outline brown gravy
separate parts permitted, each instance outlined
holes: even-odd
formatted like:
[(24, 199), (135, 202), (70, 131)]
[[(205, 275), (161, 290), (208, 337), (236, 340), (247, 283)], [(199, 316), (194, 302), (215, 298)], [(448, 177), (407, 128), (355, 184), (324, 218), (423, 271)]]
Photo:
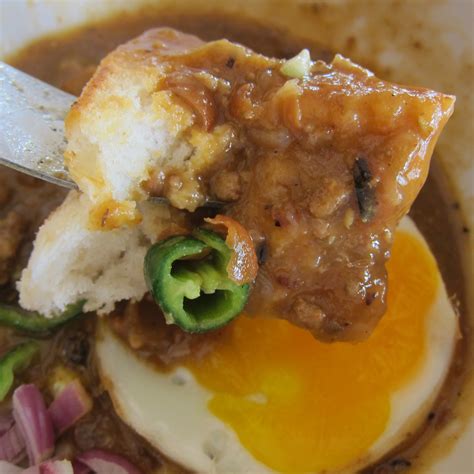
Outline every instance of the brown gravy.
[[(90, 24), (63, 34), (55, 35), (36, 41), (8, 59), (12, 65), (67, 91), (77, 95), (92, 74), (101, 58), (118, 45), (154, 26), (167, 25), (195, 34), (207, 40), (224, 37), (241, 43), (267, 55), (279, 57), (290, 57), (306, 46), (310, 49), (312, 57), (330, 60), (333, 55), (324, 46), (252, 21), (224, 16), (174, 15), (173, 13), (148, 10), (113, 18), (96, 24)], [(435, 157), (428, 180), (412, 209), (411, 214), (428, 241), (436, 257), (449, 293), (457, 308), (462, 323), (466, 316), (465, 282), (461, 271), (462, 257), (459, 242), (463, 232), (470, 232), (462, 223), (458, 204), (452, 195)], [(26, 222), (23, 243), (17, 253), (20, 257), (12, 265), (11, 273), (18, 270), (29, 251), (31, 239), (43, 216), (61, 200), (64, 192), (49, 185), (27, 179), (26, 183), (16, 173), (1, 169), (0, 176), (13, 192), (13, 196), (6, 205), (0, 204), (0, 219), (13, 209), (22, 215)], [(92, 438), (108, 439), (107, 448), (121, 450), (147, 471), (160, 464), (172, 467), (129, 430), (110, 413), (108, 398), (97, 389), (97, 394), (103, 414), (97, 413), (83, 421), (66, 441), (65, 446), (78, 439), (87, 440), (93, 431), (102, 434)], [(436, 428), (443, 425), (449, 417), (449, 411), (461, 387), (466, 338), (460, 342), (452, 371), (437, 405), (425, 424), (410, 442), (367, 471), (382, 473), (397, 472), (415, 463), (417, 454), (430, 438)], [(62, 357), (64, 346), (71, 336), (89, 331), (90, 320), (81, 327), (74, 326), (58, 333), (50, 344), (58, 349), (54, 357)], [(2, 330), (0, 334), (0, 346), (2, 351), (18, 341), (8, 331)], [(11, 284), (0, 287), (0, 301), (15, 300), (15, 294)], [(27, 380), (47, 370), (51, 363), (51, 356), (45, 358), (44, 366), (25, 376)], [(91, 369), (89, 384), (97, 383), (93, 369)], [(27, 194), (36, 196), (36, 205), (32, 205)], [(111, 434), (120, 432), (115, 441), (109, 439)], [(77, 446), (82, 450), (93, 446)]]

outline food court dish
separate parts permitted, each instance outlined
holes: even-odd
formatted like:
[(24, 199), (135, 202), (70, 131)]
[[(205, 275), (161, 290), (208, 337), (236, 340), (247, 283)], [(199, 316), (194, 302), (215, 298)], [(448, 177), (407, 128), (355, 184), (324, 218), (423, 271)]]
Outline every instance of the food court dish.
[[(39, 359), (49, 379), (41, 385), (40, 378), (34, 376), (36, 363), (33, 358), (32, 371), (24, 373), (25, 381), (39, 383), (47, 404), (55, 397), (50, 409), (61, 404), (65, 393), (73, 393), (79, 402), (78, 420), (55, 419), (66, 433), (58, 439), (58, 452), (67, 445), (78, 461), (91, 467), (119, 465), (134, 472), (123, 458), (117, 458), (117, 453), (124, 455), (146, 473), (157, 467), (158, 450), (187, 468), (221, 472), (286, 471), (353, 470), (377, 460), (406, 437), (407, 432), (422, 424), (425, 417), (431, 418), (434, 400), (449, 367), (458, 336), (457, 323), (434, 260), (423, 239), (406, 217), (395, 237), (393, 257), (388, 264), (389, 291), (388, 312), (365, 342), (355, 346), (339, 343), (330, 346), (316, 341), (308, 332), (280, 319), (261, 318), (265, 312), (239, 317), (218, 331), (195, 337), (167, 324), (148, 295), (140, 302), (121, 303), (97, 328), (95, 317), (77, 318), (77, 307), (62, 319), (74, 318), (46, 347), (55, 347), (47, 366), (43, 355)], [(136, 263), (153, 242), (164, 242), (171, 235), (193, 233), (207, 214), (188, 214), (165, 208), (150, 225), (148, 210), (139, 205), (143, 222), (124, 229), (99, 231), (104, 233), (125, 232), (132, 239), (117, 237), (117, 248), (113, 245), (83, 261), (95, 267), (86, 286), (88, 301), (105, 287), (112, 304), (121, 297), (110, 294), (115, 276), (119, 282), (130, 267), (116, 268), (107, 264), (119, 252), (119, 260), (125, 260), (129, 244), (140, 251), (130, 255)], [(65, 233), (56, 252), (49, 254), (55, 257), (70, 249), (63, 260), (42, 255), (44, 228), (38, 236), (36, 259), (52, 277), (54, 265), (66, 270), (56, 276), (67, 283), (69, 259), (84, 238), (85, 255), (96, 228), (87, 228), (88, 202), (78, 220), (82, 229), (77, 240), (60, 219), (56, 228), (54, 213), (45, 225)], [(10, 356), (15, 371), (32, 359), (31, 352), (20, 350)], [(169, 408), (165, 412), (156, 411), (145, 399), (156, 391), (157, 396), (172, 394), (160, 404)], [(152, 447), (115, 418), (101, 387), (109, 392), (115, 411), (133, 430), (145, 437)], [(18, 412), (25, 394), (38, 398), (38, 393), (30, 388), (16, 391), (14, 409)], [(261, 266), (257, 284), (268, 257), (266, 246), (257, 246), (257, 252)], [(10, 242), (20, 233), (20, 225), (10, 216)], [(46, 296), (52, 293), (38, 271), (34, 285), (41, 284)], [(54, 331), (51, 318), (43, 322), (41, 334)], [(146, 287), (142, 280), (133, 296), (138, 300)], [(215, 427), (215, 432), (201, 431), (196, 419), (204, 420), (204, 428)], [(66, 210), (77, 197), (72, 194), (61, 208)], [(140, 265), (136, 264), (128, 276), (138, 278)], [(409, 461), (398, 457), (392, 465), (398, 468)], [(184, 269), (197, 269), (193, 260), (184, 262)], [(74, 264), (74, 277), (80, 269), (80, 255)], [(196, 418), (186, 416), (186, 408), (193, 407)], [(86, 348), (95, 344), (97, 349), (95, 358)], [(52, 311), (66, 308), (67, 297)], [(94, 451), (84, 452), (91, 448), (107, 448), (107, 453)], [(138, 406), (130, 397), (145, 397)], [(201, 435), (186, 439), (187, 430)], [(184, 450), (177, 439), (190, 441)], [(14, 259), (10, 257), (4, 267), (10, 269)], [(141, 390), (150, 376), (152, 380), (146, 390)], [(92, 435), (100, 425), (101, 438)], [(367, 421), (367, 405), (374, 416)], [(407, 290), (410, 297), (396, 299)], [(96, 366), (99, 370), (101, 382), (95, 377)], [(147, 413), (156, 423), (147, 424)], [(72, 295), (71, 301), (80, 296), (80, 291)], [(30, 453), (33, 460), (40, 460), (35, 453)], [(407, 260), (413, 263), (408, 270), (405, 264)], [(79, 378), (86, 393), (77, 384)], [(120, 361), (121, 370), (113, 363)], [(59, 284), (51, 280), (51, 288)], [(417, 304), (404, 305), (407, 300)]]

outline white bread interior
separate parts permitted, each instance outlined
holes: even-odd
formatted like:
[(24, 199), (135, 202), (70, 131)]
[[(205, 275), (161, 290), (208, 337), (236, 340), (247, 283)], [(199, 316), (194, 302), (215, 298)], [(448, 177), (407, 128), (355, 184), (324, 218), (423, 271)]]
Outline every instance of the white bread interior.
[(67, 305), (86, 299), (85, 311), (96, 311), (100, 314), (112, 311), (116, 302), (123, 300), (140, 300), (147, 290), (143, 274), (143, 262), (147, 250), (171, 221), (169, 207), (160, 204), (145, 205), (142, 211), (144, 218), (139, 226), (122, 228), (106, 231), (89, 229), (89, 212), (92, 204), (86, 195), (71, 191), (64, 202), (50, 215), (41, 227), (34, 242), (34, 247), (27, 266), (23, 271), (18, 286), (21, 306), (26, 309), (37, 311), (47, 317), (53, 317), (65, 309)]

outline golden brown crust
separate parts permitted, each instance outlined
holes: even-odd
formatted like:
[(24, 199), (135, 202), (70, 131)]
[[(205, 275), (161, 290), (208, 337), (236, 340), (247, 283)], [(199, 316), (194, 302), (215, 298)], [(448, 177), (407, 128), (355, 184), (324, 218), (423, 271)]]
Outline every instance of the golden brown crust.
[(66, 129), (67, 133), (90, 108), (96, 106), (95, 101), (99, 99), (101, 95), (109, 95), (111, 90), (123, 79), (130, 80), (139, 77), (156, 84), (166, 73), (166, 64), (163, 60), (166, 56), (182, 54), (206, 43), (192, 35), (187, 35), (168, 28), (158, 28), (149, 31), (137, 38), (119, 47), (102, 60), (94, 75), (84, 88), (79, 99), (74, 104), (66, 120)]

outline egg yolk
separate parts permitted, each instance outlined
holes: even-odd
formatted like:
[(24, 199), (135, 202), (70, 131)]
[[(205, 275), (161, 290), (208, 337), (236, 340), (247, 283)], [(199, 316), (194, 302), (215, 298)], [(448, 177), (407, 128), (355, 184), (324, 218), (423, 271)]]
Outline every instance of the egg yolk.
[(188, 360), (185, 364), (201, 384), (213, 393), (208, 409), (234, 430), (243, 446), (258, 460), (272, 469), (283, 472), (312, 472), (342, 468), (361, 459), (384, 431), (390, 418), (391, 395), (415, 377), (421, 368), (425, 354), (427, 317), (436, 296), (440, 280), (434, 258), (423, 243), (411, 234), (401, 231), (396, 236), (391, 258), (387, 266), (389, 279), (388, 310), (369, 339), (359, 344), (340, 343), (326, 344), (317, 341), (308, 332), (279, 319), (240, 317), (230, 325), (211, 352), (202, 358)]

